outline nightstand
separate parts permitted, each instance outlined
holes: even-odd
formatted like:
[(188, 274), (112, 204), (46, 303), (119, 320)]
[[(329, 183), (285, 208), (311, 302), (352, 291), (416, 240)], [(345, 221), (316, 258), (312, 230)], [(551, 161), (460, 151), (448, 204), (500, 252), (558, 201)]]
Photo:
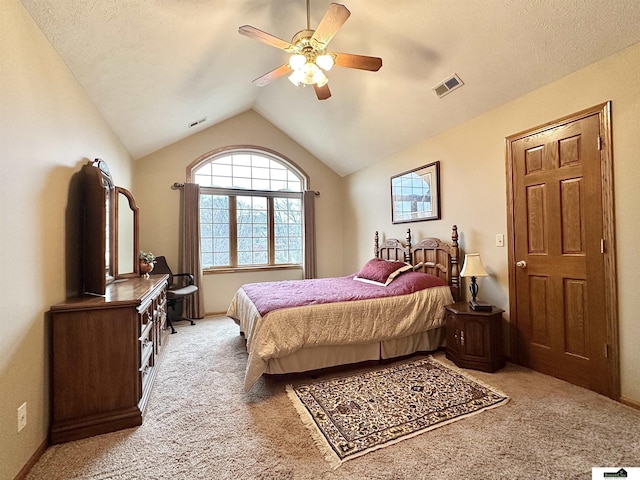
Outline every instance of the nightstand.
[(478, 311), (472, 310), (467, 302), (459, 302), (445, 307), (446, 311), (445, 316), (447, 340), (446, 357), (460, 367), (492, 372), (504, 367), (505, 363), (503, 351), (502, 324), (502, 314), (504, 310), (492, 306), (491, 311)]

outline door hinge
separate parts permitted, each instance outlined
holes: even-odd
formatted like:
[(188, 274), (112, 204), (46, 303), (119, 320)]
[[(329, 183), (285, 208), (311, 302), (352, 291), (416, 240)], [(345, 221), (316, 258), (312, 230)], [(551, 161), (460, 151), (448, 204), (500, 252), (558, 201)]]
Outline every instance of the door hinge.
[(603, 239), (601, 239), (601, 254), (604, 254), (605, 252), (605, 240)]
[(597, 148), (598, 150), (602, 150), (602, 140), (600, 134), (597, 138)]
[(609, 347), (608, 343), (605, 343), (604, 348), (604, 354), (605, 358), (609, 358)]

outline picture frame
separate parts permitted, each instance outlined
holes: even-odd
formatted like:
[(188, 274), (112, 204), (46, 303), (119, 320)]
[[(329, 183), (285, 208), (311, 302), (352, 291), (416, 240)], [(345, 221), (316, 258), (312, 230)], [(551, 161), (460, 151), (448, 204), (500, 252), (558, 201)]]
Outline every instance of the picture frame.
[(439, 181), (440, 171), (440, 162), (437, 161), (391, 177), (391, 211), (393, 224), (434, 220), (441, 219), (440, 185)]

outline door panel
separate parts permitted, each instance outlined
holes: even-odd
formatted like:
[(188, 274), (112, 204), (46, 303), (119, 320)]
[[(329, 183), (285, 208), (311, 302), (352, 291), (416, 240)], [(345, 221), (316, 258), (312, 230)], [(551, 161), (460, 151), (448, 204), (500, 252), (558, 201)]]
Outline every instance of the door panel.
[(529, 276), (530, 304), (539, 308), (531, 308), (529, 312), (531, 324), (531, 342), (541, 347), (550, 347), (549, 327), (546, 306), (548, 305), (547, 296), (547, 287), (548, 281), (547, 277)]
[(512, 315), (515, 314), (515, 332), (512, 353), (516, 361), (532, 368), (587, 388), (609, 395), (616, 390), (611, 381), (608, 345), (612, 343), (604, 299), (607, 295), (605, 281), (606, 276), (604, 256), (601, 246), (604, 237), (603, 182), (600, 145), (601, 135), (599, 114), (595, 113), (509, 139), (510, 197), (512, 201), (510, 223), (510, 231), (513, 244), (510, 254), (514, 262), (524, 261), (523, 268), (515, 267), (510, 273)]
[(586, 359), (588, 358), (586, 340), (587, 313), (586, 296), (586, 282), (578, 279), (564, 279), (564, 286), (565, 310), (564, 318), (565, 322), (565, 351), (571, 354), (580, 356)]

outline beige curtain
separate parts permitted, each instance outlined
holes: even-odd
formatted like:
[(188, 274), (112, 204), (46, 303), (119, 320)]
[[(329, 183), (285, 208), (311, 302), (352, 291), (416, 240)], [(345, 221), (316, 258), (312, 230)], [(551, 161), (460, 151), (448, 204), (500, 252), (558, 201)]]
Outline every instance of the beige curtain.
[(192, 272), (194, 276), (194, 284), (199, 287), (197, 293), (185, 299), (183, 315), (188, 318), (204, 318), (204, 306), (202, 288), (202, 272), (200, 254), (200, 223), (199, 219), (200, 215), (199, 211), (200, 189), (199, 185), (191, 183), (185, 183), (182, 189), (182, 216), (183, 220), (182, 224), (181, 259), (181, 272)]
[(319, 195), (319, 192), (308, 190), (303, 193), (304, 228), (304, 279), (312, 279), (317, 277), (316, 243), (315, 226), (315, 197)]

